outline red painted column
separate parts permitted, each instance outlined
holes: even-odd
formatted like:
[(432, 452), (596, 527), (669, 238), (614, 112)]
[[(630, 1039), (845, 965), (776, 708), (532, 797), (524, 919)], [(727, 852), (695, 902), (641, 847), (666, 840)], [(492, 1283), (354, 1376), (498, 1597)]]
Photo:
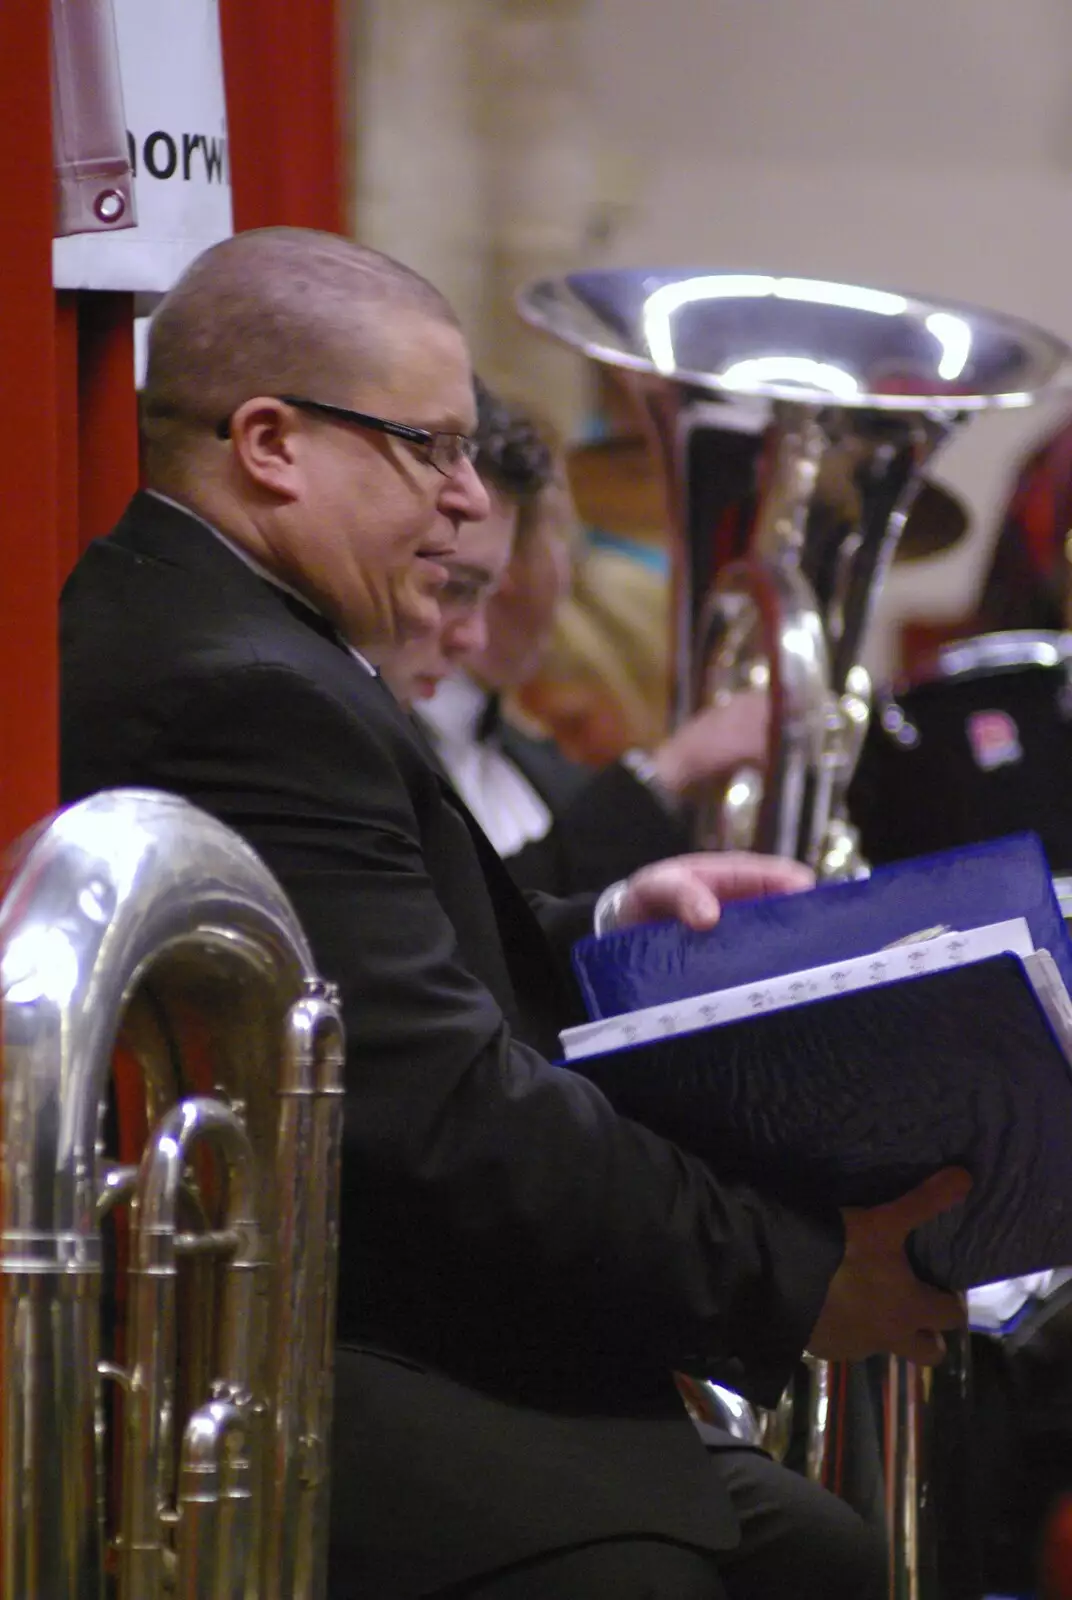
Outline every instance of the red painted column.
[(57, 574), (60, 584), (80, 554), (79, 526), (79, 453), (78, 380), (79, 294), (73, 291), (61, 291), (56, 294), (57, 414), (58, 459), (57, 466)]
[[(48, 7), (39, 0), (5, 0), (0, 6), (0, 100), (5, 112), (5, 137), (0, 143), (0, 190), (6, 201), (0, 237), (0, 426), (8, 447), (0, 490), (0, 847), (50, 810), (56, 800), (56, 602), (60, 582), (77, 550), (112, 524), (137, 479), (129, 297), (105, 295), (56, 296), (52, 287), (52, 169)], [(243, 228), (281, 222), (342, 231), (346, 215), (336, 0), (263, 0), (255, 9), (245, 0), (221, 0), (236, 226)]]
[(78, 331), (78, 551), (113, 527), (138, 484), (137, 398), (135, 389), (132, 294), (86, 291), (79, 296)]
[(4, 108), (4, 135), (0, 142), (0, 192), (5, 198), (0, 240), (0, 436), (5, 442), (4, 467), (0, 477), (0, 847), (55, 806), (57, 766), (56, 712), (57, 702), (56, 620), (59, 520), (56, 302), (52, 286), (52, 171), (48, 5), (41, 0), (4, 0), (0, 7), (0, 103)]
[(254, 6), (247, 0), (221, 0), (221, 19), (235, 231), (280, 224), (346, 231), (339, 0), (261, 0)]

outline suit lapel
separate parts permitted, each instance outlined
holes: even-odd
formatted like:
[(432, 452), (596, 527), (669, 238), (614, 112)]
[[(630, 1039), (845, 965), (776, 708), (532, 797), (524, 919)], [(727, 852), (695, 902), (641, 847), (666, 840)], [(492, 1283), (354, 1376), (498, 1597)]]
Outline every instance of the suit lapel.
[[(438, 779), (444, 802), (461, 818), (470, 835), (492, 903), (518, 1001), (525, 1013), (530, 1030), (548, 1031), (542, 1022), (548, 1011), (547, 997), (554, 997), (555, 1008), (567, 1016), (576, 1010), (576, 1000), (533, 910), (497, 852), (455, 788), (421, 722), (412, 715), (407, 718), (411, 734)], [(557, 1055), (558, 1041), (554, 1033), (538, 1041), (545, 1054)], [(540, 995), (540, 1004), (536, 1011), (524, 1004), (526, 995)]]

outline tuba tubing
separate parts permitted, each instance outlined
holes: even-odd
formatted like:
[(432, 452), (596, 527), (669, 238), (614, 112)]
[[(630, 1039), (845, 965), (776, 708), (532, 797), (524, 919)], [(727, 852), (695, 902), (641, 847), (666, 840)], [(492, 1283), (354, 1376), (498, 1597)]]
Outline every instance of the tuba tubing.
[(213, 1400), (192, 1414), (184, 1432), (178, 1494), (177, 1555), (174, 1590), (178, 1600), (242, 1600), (246, 1592), (245, 1576), (250, 1570), (253, 1489), (250, 1480), (250, 1459), (245, 1447), (250, 1422), (244, 1408), (229, 1401)]
[[(160, 1508), (167, 1502), (178, 1337), (176, 1295), (179, 1256), (193, 1250), (217, 1251), (225, 1256), (220, 1373), (213, 1402), (192, 1417), (185, 1433), (181, 1473), (184, 1489), (197, 1464), (205, 1466), (205, 1423), (215, 1416), (210, 1407), (223, 1401), (232, 1417), (228, 1427), (216, 1426), (217, 1476), (228, 1466), (222, 1450), (239, 1429), (249, 1450), (256, 1432), (252, 1398), (256, 1361), (250, 1343), (263, 1325), (263, 1309), (256, 1305), (255, 1275), (263, 1270), (255, 1203), (255, 1157), (247, 1134), (235, 1111), (217, 1101), (201, 1098), (181, 1102), (158, 1123), (143, 1156), (135, 1194), (131, 1249), (130, 1371), (126, 1394), (123, 1518), (120, 1552), (121, 1588), (131, 1596), (151, 1595), (173, 1582), (161, 1533)], [(224, 1229), (190, 1236), (179, 1232), (178, 1209), (185, 1173), (194, 1145), (205, 1139), (220, 1147), (226, 1164), (227, 1216)], [(241, 1528), (233, 1529), (245, 1558), (237, 1564), (242, 1573), (249, 1565), (252, 1502), (247, 1489)], [(184, 1572), (180, 1561), (177, 1586), (179, 1594), (213, 1592)], [(204, 1569), (204, 1539), (182, 1542), (183, 1556)], [(180, 1496), (177, 1536), (183, 1541), (183, 1505)], [(243, 1464), (245, 1478), (252, 1472), (252, 1451)]]
[[(191, 1509), (213, 1427), (217, 1433), (218, 1527), (232, 1520), (248, 1480), (255, 1558), (226, 1588), (210, 1575), (186, 1592), (290, 1600), (322, 1593), (326, 1547), (326, 1478), (341, 1116), (342, 1031), (333, 991), (317, 977), (303, 932), (284, 894), (255, 853), (227, 828), (176, 797), (139, 790), (96, 795), (49, 820), (19, 846), (0, 906), (3, 1138), (0, 1147), (0, 1371), (0, 1572), (3, 1594), (101, 1600), (109, 1541), (101, 1520), (107, 1475), (99, 1458), (101, 1378), (118, 1377), (127, 1436), (119, 1562), (121, 1600), (145, 1600), (170, 1579), (176, 1519), (190, 1526), (179, 1547), (220, 1548), (225, 1538), (200, 1539)], [(101, 1146), (102, 1115), (117, 1035), (134, 997), (150, 988), (174, 1038), (185, 996), (210, 991), (220, 1010), (211, 1033), (213, 1098), (181, 1094), (183, 1068), (173, 1049), (141, 1050), (146, 1103), (157, 1126), (137, 1176), (106, 1165)], [(166, 1371), (173, 1258), (194, 1247), (226, 1258), (220, 1374), (186, 1440), (178, 1510), (167, 1501), (157, 1466), (173, 1437), (173, 1375)], [(128, 1366), (100, 1363), (102, 1211), (135, 1188)], [(225, 1152), (229, 1173), (227, 1217), (195, 1245), (173, 1226), (176, 1174), (193, 1133), (210, 1132)], [(232, 1451), (237, 1422), (249, 1453), (249, 1473)], [(265, 1316), (251, 1311), (257, 1279), (264, 1279)], [(283, 1038), (268, 1037), (264, 1016), (284, 1018)], [(255, 1342), (261, 1329), (270, 1331), (266, 1353)]]

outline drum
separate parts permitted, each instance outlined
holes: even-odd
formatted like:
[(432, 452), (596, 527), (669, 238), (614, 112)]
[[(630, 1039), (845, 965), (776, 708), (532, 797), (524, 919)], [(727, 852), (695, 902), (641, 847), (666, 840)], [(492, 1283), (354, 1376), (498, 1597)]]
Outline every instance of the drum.
[[(899, 693), (879, 695), (849, 796), (849, 814), (860, 830), (862, 855), (875, 865), (1030, 829), (1040, 835), (1054, 873), (1054, 887), (1066, 922), (1072, 927), (1072, 633), (1010, 632), (985, 635), (943, 647), (932, 673)], [(1005, 1292), (1012, 1308), (1008, 1318), (983, 1319), (985, 1296), (970, 1297), (972, 1401), (965, 1415), (948, 1389), (946, 1368), (938, 1371), (946, 1389), (935, 1398), (930, 1428), (942, 1447), (933, 1460), (937, 1503), (964, 1506), (950, 1495), (965, 1489), (972, 1509), (972, 1545), (990, 1591), (1022, 1592), (1034, 1586), (1034, 1560), (1047, 1510), (1072, 1490), (1072, 1281), (1060, 1271), (1018, 1296), (1016, 1283), (992, 1286), (991, 1301)], [(938, 1554), (962, 1561), (961, 1545), (946, 1552), (938, 1540)]]
[(1028, 830), (1040, 835), (1054, 873), (1072, 873), (1072, 634), (1011, 632), (981, 636), (943, 647), (932, 675), (900, 693), (879, 696), (849, 797), (849, 814), (860, 830), (863, 856), (875, 865)]

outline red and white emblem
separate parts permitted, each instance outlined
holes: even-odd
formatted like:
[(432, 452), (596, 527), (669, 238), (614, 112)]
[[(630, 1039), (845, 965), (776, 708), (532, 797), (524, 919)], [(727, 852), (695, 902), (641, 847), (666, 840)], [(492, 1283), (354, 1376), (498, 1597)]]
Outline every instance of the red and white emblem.
[(981, 770), (988, 771), (1023, 760), (1023, 753), (1017, 724), (1007, 712), (1000, 710), (985, 710), (972, 713), (965, 726), (974, 761)]

